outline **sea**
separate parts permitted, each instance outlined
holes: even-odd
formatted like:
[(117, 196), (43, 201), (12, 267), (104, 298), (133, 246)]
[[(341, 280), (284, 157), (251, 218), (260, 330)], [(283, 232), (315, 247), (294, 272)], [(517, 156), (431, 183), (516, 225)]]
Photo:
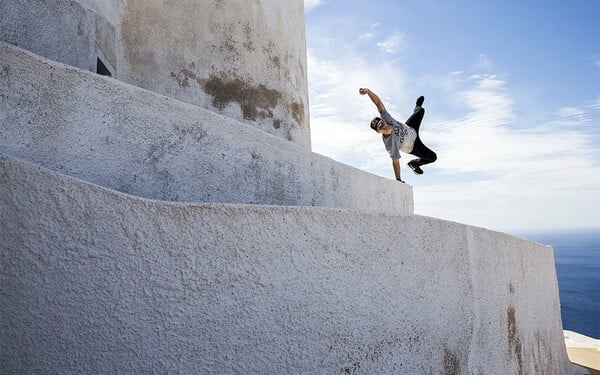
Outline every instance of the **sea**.
[(560, 230), (523, 233), (514, 233), (519, 237), (540, 243), (553, 246), (559, 289), (563, 329), (577, 332), (596, 339), (600, 339), (600, 228), (594, 229)]

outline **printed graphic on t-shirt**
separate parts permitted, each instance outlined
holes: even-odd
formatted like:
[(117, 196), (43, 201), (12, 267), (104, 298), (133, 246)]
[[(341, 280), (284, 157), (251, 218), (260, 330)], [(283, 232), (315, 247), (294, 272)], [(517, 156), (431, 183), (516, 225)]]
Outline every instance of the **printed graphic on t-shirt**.
[(399, 126), (394, 126), (393, 130), (395, 135), (399, 137), (399, 142), (400, 144), (404, 143), (404, 140), (407, 134), (408, 134), (408, 130), (406, 128)]

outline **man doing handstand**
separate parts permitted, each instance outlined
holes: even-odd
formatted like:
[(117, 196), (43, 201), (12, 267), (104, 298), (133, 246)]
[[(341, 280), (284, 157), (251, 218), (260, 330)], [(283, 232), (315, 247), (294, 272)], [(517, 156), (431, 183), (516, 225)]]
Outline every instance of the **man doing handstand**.
[(388, 113), (379, 97), (369, 89), (365, 88), (360, 88), (358, 92), (362, 95), (367, 94), (372, 101), (376, 106), (381, 116), (373, 118), (370, 123), (371, 128), (382, 135), (382, 139), (386, 149), (391, 157), (395, 176), (398, 181), (402, 182), (400, 174), (400, 150), (407, 153), (417, 156), (417, 158), (410, 161), (407, 165), (417, 174), (423, 174), (423, 170), (419, 167), (436, 161), (437, 156), (434, 152), (424, 145), (419, 136), (419, 130), (425, 111), (422, 105), (425, 97), (421, 96), (417, 99), (413, 114), (407, 119), (406, 123), (402, 123), (396, 120)]

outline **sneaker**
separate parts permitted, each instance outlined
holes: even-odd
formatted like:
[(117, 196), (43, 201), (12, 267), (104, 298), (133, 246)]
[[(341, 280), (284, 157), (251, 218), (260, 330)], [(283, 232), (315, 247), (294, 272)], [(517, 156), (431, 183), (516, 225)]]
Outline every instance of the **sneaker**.
[(412, 161), (407, 164), (410, 167), (414, 173), (418, 175), (422, 175), (423, 173), (422, 169), (418, 166), (413, 164)]
[(416, 102), (416, 106), (421, 107), (423, 104), (425, 99), (424, 96), (419, 96), (421, 97), (417, 98)]

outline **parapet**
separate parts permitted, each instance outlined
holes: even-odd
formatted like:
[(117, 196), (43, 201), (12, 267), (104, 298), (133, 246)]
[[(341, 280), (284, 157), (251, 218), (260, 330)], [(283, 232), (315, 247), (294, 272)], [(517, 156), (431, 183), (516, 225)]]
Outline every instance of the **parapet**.
[(387, 215), (325, 208), (214, 204), (193, 204), (147, 200), (119, 193), (0, 154), (0, 237), (1, 262), (0, 327), (3, 348), (0, 373), (34, 373), (39, 368), (48, 373), (84, 373), (285, 374), (570, 374), (561, 325), (557, 283), (551, 248), (488, 230), (416, 215)]
[(92, 73), (48, 60), (0, 41), (0, 111), (2, 118), (0, 125), (0, 151), (109, 188), (141, 197), (173, 201), (233, 203), (334, 207), (393, 214), (413, 212), (412, 187), (356, 169), (310, 151), (303, 147), (232, 119), (195, 106)]

